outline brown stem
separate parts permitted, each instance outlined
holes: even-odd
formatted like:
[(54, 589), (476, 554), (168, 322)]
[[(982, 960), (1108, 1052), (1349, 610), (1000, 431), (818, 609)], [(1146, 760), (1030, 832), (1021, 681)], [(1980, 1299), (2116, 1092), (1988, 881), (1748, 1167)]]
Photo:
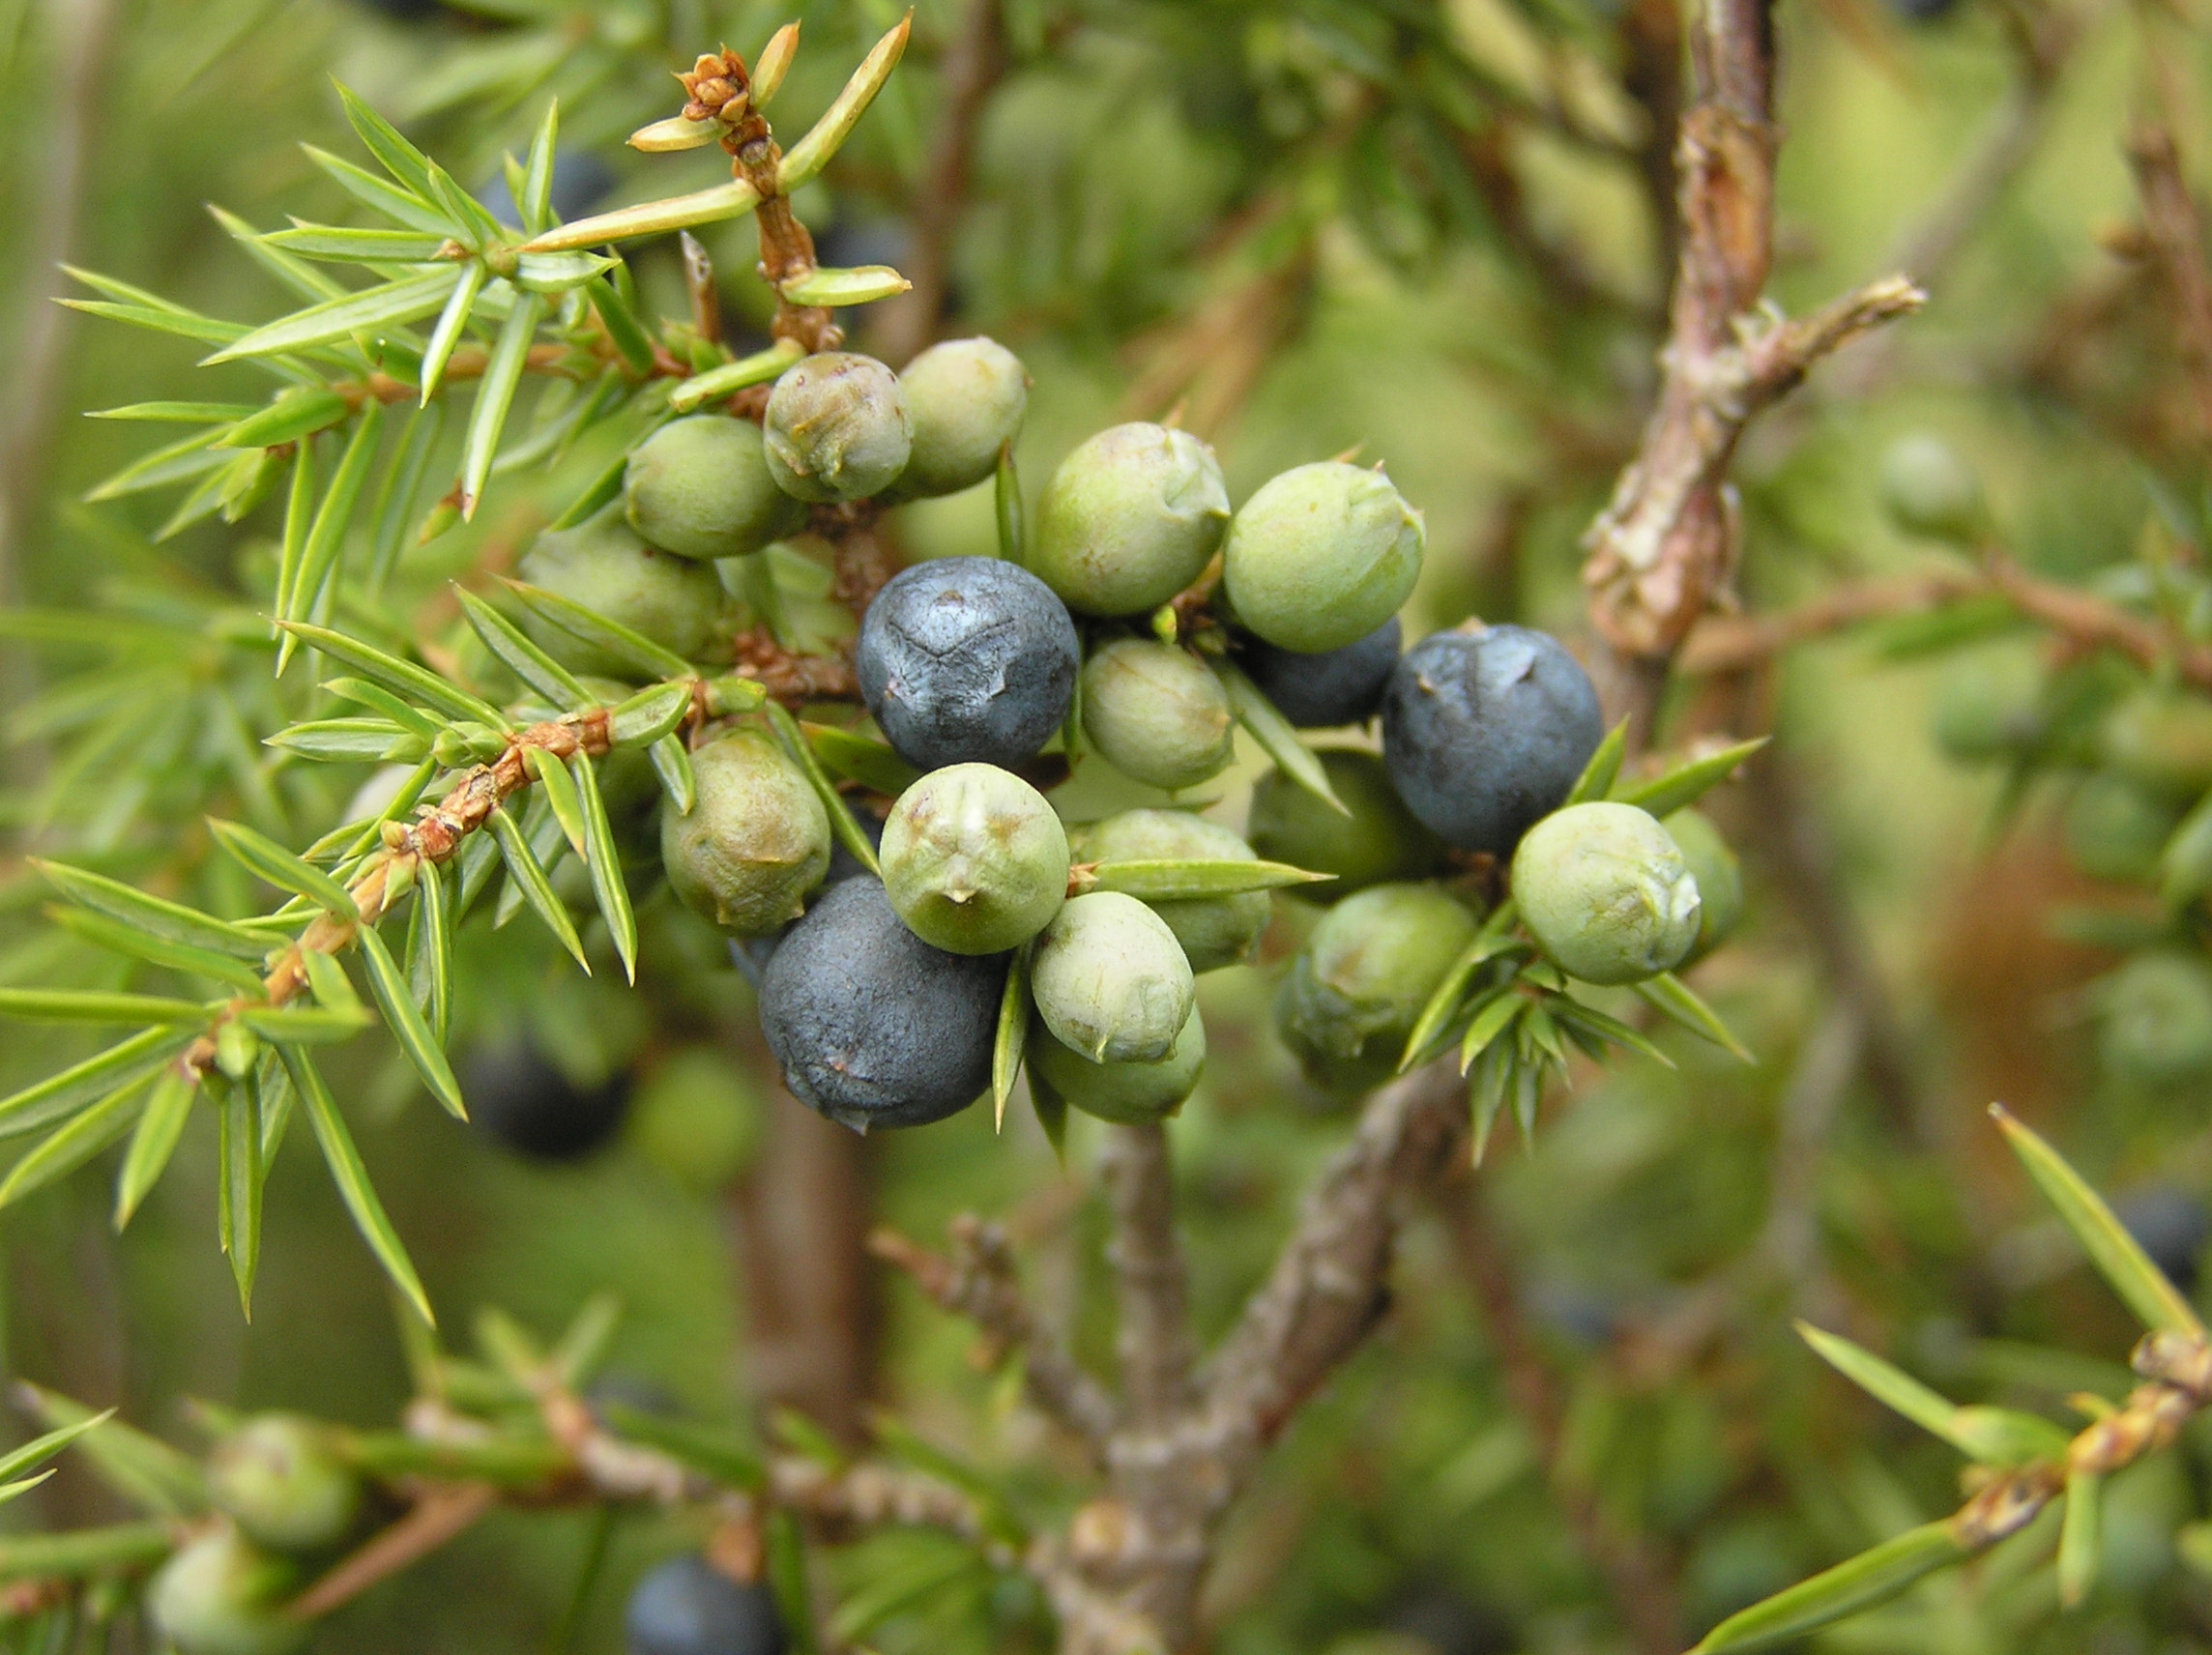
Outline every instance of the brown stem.
[(1120, 1422), (1120, 1410), (1113, 1397), (1036, 1319), (1023, 1293), (1009, 1238), (1003, 1227), (964, 1214), (954, 1220), (949, 1233), (953, 1247), (950, 1257), (938, 1255), (890, 1230), (878, 1229), (869, 1240), (870, 1252), (908, 1274), (922, 1292), (944, 1309), (972, 1321), (991, 1343), (994, 1361), (1019, 1357), (1028, 1398), (1039, 1410), (1082, 1442), (1096, 1466), (1103, 1469), (1107, 1444)]
[(966, 206), (975, 148), (984, 105), (1008, 67), (1002, 0), (968, 0), (961, 27), (941, 58), (940, 120), (915, 200), (912, 247), (904, 263), (912, 289), (886, 305), (877, 338), (881, 357), (899, 366), (935, 341), (943, 326), (949, 302), (953, 242)]
[(1111, 1199), (1114, 1226), (1110, 1254), (1119, 1286), (1120, 1322), (1118, 1350), (1134, 1420), (1140, 1428), (1157, 1428), (1186, 1405), (1192, 1357), (1187, 1303), (1187, 1272), (1176, 1227), (1173, 1176), (1166, 1129), (1157, 1123), (1111, 1128), (1101, 1158), (1101, 1172)]
[(2185, 179), (2173, 134), (2165, 125), (2145, 125), (2131, 134), (2128, 150), (2142, 206), (2144, 229), (2169, 297), (2176, 344), (2197, 410), (2201, 438), (2212, 441), (2212, 269), (2208, 269), (2202, 217)]
[(778, 1085), (771, 1088), (766, 1139), (758, 1159), (732, 1205), (747, 1293), (751, 1366), (762, 1406), (798, 1408), (843, 1443), (856, 1444), (865, 1440), (867, 1410), (874, 1392), (880, 1327), (879, 1303), (865, 1244), (871, 1222), (872, 1177), (866, 1139), (810, 1111)]
[(304, 1622), (318, 1619), (452, 1540), (489, 1512), (498, 1501), (498, 1491), (488, 1483), (466, 1483), (432, 1489), (404, 1515), (313, 1582), (285, 1608), (286, 1615)]
[(1565, 1387), (1541, 1350), (1527, 1321), (1510, 1246), (1499, 1234), (1473, 1177), (1460, 1177), (1443, 1186), (1441, 1202), (1464, 1274), (1478, 1300), (1493, 1353), (1514, 1406), (1534, 1437), (1555, 1495), (1581, 1552), (1601, 1577), (1616, 1616), (1639, 1655), (1678, 1655), (1680, 1615), (1672, 1571), (1654, 1547), (1643, 1535), (1624, 1531), (1608, 1516), (1590, 1484), (1558, 1473), (1566, 1412)]
[(1667, 663), (1706, 606), (1733, 575), (1736, 529), (1725, 474), (1742, 431), (1755, 416), (1796, 385), (1815, 363), (1860, 334), (1918, 307), (1923, 296), (1900, 276), (1870, 284), (1803, 321), (1785, 321), (1760, 307), (1772, 258), (1775, 131), (1771, 118), (1774, 48), (1768, 0), (1708, 0), (1690, 37), (1697, 94), (1680, 117), (1675, 151), (1678, 250), (1662, 388), (1636, 456), (1621, 474), (1613, 498), (1586, 537), (1585, 577), (1593, 624), (1612, 652), (1639, 665), (1624, 673), (1632, 719), (1641, 730), (1650, 727)]

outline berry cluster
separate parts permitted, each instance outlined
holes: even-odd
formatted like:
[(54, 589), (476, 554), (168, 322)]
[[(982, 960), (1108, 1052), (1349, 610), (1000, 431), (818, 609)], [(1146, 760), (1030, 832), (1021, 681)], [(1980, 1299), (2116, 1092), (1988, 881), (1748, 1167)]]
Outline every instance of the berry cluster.
[[(1646, 978), (1688, 958), (1720, 908), (1700, 891), (1733, 880), (1726, 851), (1701, 821), (1677, 838), (1632, 803), (1565, 803), (1605, 735), (1591, 680), (1556, 639), (1516, 625), (1471, 626), (1429, 636), (1402, 655), (1400, 613), (1422, 568), (1424, 524), (1382, 471), (1330, 460), (1281, 473), (1235, 511), (1213, 452), (1187, 431), (1135, 421), (1102, 431), (1071, 451), (1047, 483), (1023, 560), (957, 556), (906, 568), (868, 603), (853, 652), (853, 681), (907, 786), (883, 792), (877, 867), (864, 866), (843, 810), (771, 728), (733, 721), (694, 747), (692, 799), (662, 804), (659, 856), (674, 893), (724, 932), (756, 985), (765, 1036), (798, 1097), (857, 1130), (928, 1123), (967, 1108), (1004, 1071), (1010, 1040), (1039, 1090), (1112, 1121), (1160, 1119), (1190, 1096), (1205, 1060), (1194, 976), (1251, 959), (1272, 913), (1268, 886), (1314, 873), (1333, 902), (1283, 984), (1278, 1023), (1319, 1083), (1367, 1085), (1392, 1071), (1422, 1009), (1468, 944), (1506, 871), (1531, 942), (1563, 972), (1600, 985)], [(1021, 427), (1029, 383), (1019, 360), (989, 339), (939, 344), (898, 374), (862, 354), (821, 352), (793, 364), (768, 394), (760, 421), (705, 414), (663, 424), (629, 456), (622, 498), (578, 527), (543, 536), (522, 563), (527, 579), (692, 659), (707, 652), (745, 583), (720, 572), (806, 524), (810, 510), (946, 495), (991, 478)], [(1088, 750), (1135, 782), (1179, 795), (1229, 768), (1237, 724), (1261, 720), (1286, 765), (1258, 784), (1245, 837), (1182, 808), (1145, 808), (1070, 826), (1044, 793)], [(1356, 727), (1381, 719), (1382, 746), (1306, 754), (1292, 730)], [(577, 673), (613, 670), (589, 642), (548, 625), (538, 639)]]
[(154, 1578), (147, 1599), (152, 1621), (164, 1640), (184, 1655), (285, 1655), (306, 1643), (311, 1624), (283, 1611), (306, 1578), (304, 1565), (329, 1556), (354, 1532), (365, 1502), (362, 1479), (340, 1455), (329, 1429), (294, 1414), (270, 1413), (249, 1417), (218, 1439), (204, 1466), (208, 1494), (221, 1519), (178, 1549)]

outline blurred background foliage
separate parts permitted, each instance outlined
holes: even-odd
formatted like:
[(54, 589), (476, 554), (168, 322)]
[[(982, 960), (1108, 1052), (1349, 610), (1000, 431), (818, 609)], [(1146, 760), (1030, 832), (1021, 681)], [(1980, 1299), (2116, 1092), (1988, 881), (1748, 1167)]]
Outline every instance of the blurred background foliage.
[[(2112, 830), (2083, 828), (2063, 745), (1986, 739), (2023, 705), (2062, 735), (2049, 649), (2016, 628), (1959, 653), (1899, 624), (1809, 644), (1779, 668), (1680, 692), (1685, 717), (1779, 735), (1779, 756), (1712, 805), (1750, 861), (1753, 923), (1698, 979), (1760, 1057), (1751, 1070), (1674, 1036), (1677, 1073), (1638, 1061), (1551, 1100), (1534, 1152), (1500, 1152), (1411, 1239), (1386, 1330), (1298, 1423), (1230, 1535), (1208, 1597), (1220, 1655), (1560, 1655), (1623, 1647), (1622, 1594), (1667, 1593), (1686, 1633), (1958, 1499), (1952, 1457), (1825, 1372), (1790, 1332), (1793, 1314), (1844, 1330), (1960, 1397), (2049, 1407), (2074, 1391), (2117, 1395), (2129, 1325), (2032, 1201), (1980, 1110), (1996, 1095), (2047, 1130), (2192, 1287), (2212, 1186), (2204, 1069), (2130, 1071), (2100, 996), (2147, 910), (2110, 883)], [(1176, 405), (1219, 449), (1236, 498), (1284, 466), (1357, 448), (1428, 512), (1431, 555), (1415, 612), (1582, 629), (1577, 541), (1631, 448), (1650, 388), (1666, 279), (1665, 131), (1634, 90), (1644, 0), (1004, 0), (994, 73), (947, 89), (970, 7), (921, 0), (906, 69), (801, 207), (831, 263), (912, 262), (956, 106), (975, 118), (945, 257), (948, 332), (988, 332), (1021, 353), (1036, 381), (1018, 463), (1033, 486), (1089, 430)], [(257, 740), (286, 720), (254, 611), (273, 557), (271, 513), (158, 538), (173, 498), (82, 498), (146, 445), (84, 409), (239, 391), (189, 346), (55, 309), (63, 257), (220, 316), (263, 317), (287, 302), (201, 204), (265, 226), (345, 212), (294, 140), (350, 154), (334, 73), (480, 188), (559, 96), (574, 212), (713, 183), (719, 156), (636, 157), (621, 135), (675, 106), (667, 70), (722, 41), (748, 53), (792, 15), (806, 36), (778, 121), (798, 131), (897, 12), (889, 0), (486, 0), (466, 10), (338, 0), (0, 0), (0, 481), (8, 602), (92, 620), (9, 629), (9, 837), (221, 903), (200, 817), (247, 819), (298, 845), (340, 818), (333, 768), (275, 765)], [(1806, 306), (1955, 230), (1926, 315), (1841, 361), (1755, 435), (1742, 458), (1748, 606), (1784, 609), (1839, 584), (1925, 568), (1933, 553), (1881, 510), (1882, 456), (1901, 434), (1937, 431), (1979, 470), (2001, 541), (2037, 574), (2110, 584), (2202, 554), (2201, 460), (2157, 305), (2115, 230), (2138, 212), (2121, 139), (2150, 73), (2164, 78), (2184, 157), (2212, 158), (2212, 50), (2191, 7), (1963, 0), (1914, 18), (1863, 0), (1784, 6), (1779, 303)], [(526, 1035), (580, 1087), (629, 1076), (622, 1135), (575, 1165), (529, 1162), (443, 1118), (394, 1056), (363, 1039), (336, 1065), (378, 1184), (450, 1327), (493, 1305), (548, 1333), (595, 1292), (624, 1303), (610, 1385), (711, 1418), (744, 1418), (753, 1387), (734, 1236), (769, 1078), (742, 984), (712, 940), (664, 908), (640, 992), (588, 980), (528, 926), (473, 941), (458, 1021), (486, 1047)], [(247, 1326), (208, 1228), (216, 1151), (195, 1125), (182, 1166), (119, 1240), (102, 1179), (65, 1179), (0, 1220), (5, 1368), (177, 1434), (180, 1396), (382, 1424), (406, 1397), (406, 1370), (381, 1282), (298, 1133), (273, 1176), (257, 1317)], [(2097, 1596), (2062, 1616), (2049, 1584), (2049, 1523), (1820, 1646), (1947, 1655), (2190, 1650), (2212, 1643), (2212, 1546), (2197, 1548), (2212, 1437), (2116, 1485)], [(1307, 1176), (1344, 1129), (1267, 1031), (1268, 973), (1203, 979), (1214, 1062), (1176, 1131), (1200, 1314), (1217, 1327), (1265, 1267)], [(1104, 1350), (1099, 1223), (1081, 1128), (1063, 1170), (1023, 1112), (1000, 1140), (978, 1111), (869, 1147), (881, 1218), (925, 1238), (965, 1208), (1007, 1217), (1040, 1298)], [(564, 1613), (590, 1519), (507, 1511), (328, 1624), (322, 1650), (536, 1651)], [(886, 1654), (1042, 1647), (1038, 1605), (933, 1540), (893, 1533), (840, 1557), (847, 1601), (889, 1604), (864, 1638)], [(968, 1360), (967, 1331), (891, 1289), (879, 1389), (919, 1430), (1056, 1497), (1033, 1425)], [(398, 592), (431, 624), (450, 575), (506, 566), (606, 459), (591, 447), (505, 476), (477, 521), (406, 555)], [(17, 861), (0, 861), (0, 982), (95, 981), (36, 914), (45, 892)], [(992, 536), (988, 490), (906, 508), (894, 528), (909, 557), (974, 550)], [(1992, 131), (2018, 119), (2031, 144), (1994, 201), (1961, 223), (1941, 217)], [(735, 336), (771, 311), (742, 220), (707, 233)], [(70, 1470), (8, 1520), (56, 1525), (103, 1516), (99, 1490)], [(0, 1038), (0, 1089), (64, 1061), (64, 1036), (13, 1024)], [(686, 313), (676, 249), (655, 243), (634, 260), (652, 305)], [(621, 1581), (684, 1538), (641, 1520), (615, 1534)], [(1086, 777), (1065, 806), (1082, 815), (1136, 801), (1127, 786)], [(573, 1647), (613, 1649), (619, 1592), (605, 1592)], [(1311, 915), (1287, 900), (1266, 954), (1287, 960)], [(888, 305), (860, 321), (862, 346), (915, 325)], [(1237, 821), (1258, 755), (1230, 776), (1221, 810)]]

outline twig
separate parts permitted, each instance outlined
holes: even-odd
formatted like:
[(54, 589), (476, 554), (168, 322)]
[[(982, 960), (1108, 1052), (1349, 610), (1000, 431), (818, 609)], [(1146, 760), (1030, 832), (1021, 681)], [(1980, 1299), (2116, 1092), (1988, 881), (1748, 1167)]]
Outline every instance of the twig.
[(1648, 736), (1667, 661), (1733, 570), (1735, 525), (1724, 485), (1727, 465), (1748, 421), (1799, 382), (1814, 363), (1862, 333), (1919, 307), (1924, 296), (1902, 276), (1870, 283), (1804, 321), (1785, 321), (1759, 307), (1772, 258), (1775, 132), (1771, 120), (1773, 43), (1767, 0), (1709, 0), (1691, 37), (1698, 94), (1680, 119), (1676, 149), (1679, 246), (1662, 389), (1636, 456), (1622, 472), (1612, 499), (1586, 537), (1585, 579), (1596, 630), (1628, 668), (1630, 711), (1639, 735)]
[(963, 24), (941, 59), (941, 118), (915, 199), (913, 245), (904, 265), (912, 289), (886, 305), (879, 335), (880, 355), (894, 365), (902, 364), (934, 341), (943, 326), (949, 302), (953, 241), (965, 211), (975, 142), (983, 107), (1007, 68), (1002, 0), (968, 0)]
[(2085, 649), (2110, 648), (2147, 669), (2158, 669), (2169, 661), (2181, 678), (2196, 687), (2212, 690), (2212, 646), (2189, 643), (2168, 627), (2077, 588), (2031, 576), (2002, 551), (1990, 551), (1983, 560), (1991, 584), (2023, 614), (2064, 634), (2076, 645)]
[(1608, 1517), (1590, 1486), (1557, 1474), (1567, 1411), (1561, 1385), (1528, 1325), (1509, 1248), (1498, 1234), (1472, 1178), (1461, 1177), (1443, 1187), (1441, 1203), (1455, 1243), (1457, 1258), (1481, 1308), (1485, 1329), (1510, 1397), (1534, 1437), (1563, 1515), (1581, 1551), (1604, 1582), (1615, 1614), (1640, 1655), (1678, 1655), (1680, 1615), (1672, 1574), (1650, 1544), (1639, 1534), (1622, 1532)]
[(288, 1616), (304, 1622), (319, 1618), (458, 1536), (492, 1509), (498, 1499), (498, 1491), (488, 1483), (468, 1483), (433, 1489), (401, 1517), (322, 1576), (285, 1608)]
[(1135, 1422), (1141, 1428), (1156, 1428), (1171, 1418), (1187, 1401), (1192, 1350), (1187, 1308), (1187, 1272), (1176, 1226), (1172, 1170), (1165, 1127), (1156, 1123), (1116, 1127), (1107, 1134), (1100, 1171), (1111, 1199), (1114, 1226), (1109, 1254), (1117, 1274), (1120, 1313), (1118, 1350)]
[(2146, 124), (2136, 129), (2127, 146), (2143, 210), (2143, 227), (2171, 301), (2175, 339), (2196, 405), (2202, 437), (2212, 441), (2212, 272), (2207, 269), (2203, 218), (2184, 178), (2173, 135), (2165, 126)]
[(908, 1273), (921, 1292), (944, 1309), (975, 1322), (1004, 1354), (1021, 1358), (1026, 1392), (1040, 1410), (1084, 1442), (1096, 1466), (1103, 1469), (1107, 1443), (1119, 1423), (1120, 1411), (1114, 1400), (1059, 1341), (1040, 1326), (1021, 1290), (1015, 1259), (1004, 1229), (963, 1214), (950, 1225), (951, 1257), (936, 1254), (890, 1230), (879, 1228), (870, 1238), (870, 1252)]
[(1938, 571), (1840, 586), (1796, 608), (1760, 615), (1706, 616), (1689, 635), (1674, 665), (1680, 674), (1699, 676), (1742, 672), (1771, 660), (1799, 644), (1870, 621), (1924, 612), (1991, 590), (1987, 581), (1966, 570)]

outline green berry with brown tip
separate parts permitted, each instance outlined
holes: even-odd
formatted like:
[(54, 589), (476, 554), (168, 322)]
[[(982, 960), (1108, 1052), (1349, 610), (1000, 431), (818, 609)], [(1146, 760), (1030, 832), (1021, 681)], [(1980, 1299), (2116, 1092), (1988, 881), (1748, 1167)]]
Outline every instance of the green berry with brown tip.
[(1059, 466), (1040, 499), (1029, 566), (1076, 612), (1102, 617), (1137, 616), (1160, 605), (1195, 582), (1219, 545), (1230, 514), (1225, 481), (1209, 448), (1187, 432), (1136, 421), (1112, 427), (1080, 444)]
[(898, 380), (883, 363), (854, 352), (821, 352), (803, 359), (778, 379), (768, 402), (763, 426), (767, 466), (777, 486), (800, 501), (829, 503), (869, 498), (889, 486), (906, 467), (912, 451), (912, 425)]
[(1421, 567), (1425, 544), (1425, 523), (1381, 471), (1331, 461), (1297, 466), (1266, 482), (1232, 518), (1224, 542), (1223, 582), (1228, 601), (1241, 624), (1265, 641), (1286, 650), (1315, 654), (1355, 644), (1390, 620), (1411, 595)]
[(919, 354), (898, 374), (912, 425), (911, 455), (891, 493), (899, 499), (930, 498), (962, 491), (994, 476), (1002, 449), (1019, 435), (1026, 412), (1030, 379), (1019, 358), (987, 336), (943, 341)]
[(882, 875), (892, 906), (917, 937), (951, 953), (989, 954), (1012, 948), (1042, 931), (1065, 899), (1071, 855), (1064, 830), (1049, 802), (1030, 783), (996, 766), (970, 762), (931, 771), (902, 793), (886, 821), (881, 851)]
[(1511, 889), (1522, 918), (1547, 956), (1572, 976), (1599, 985), (1621, 985), (1647, 979), (1681, 963), (1699, 940), (1702, 899), (1680, 849), (1656, 819), (1631, 804), (1593, 802), (1565, 807), (1538, 822), (1524, 837), (1511, 864)]
[(1171, 791), (1193, 787), (1221, 772), (1234, 759), (1234, 720), (1227, 695), (1218, 678), (1189, 651), (1153, 640), (1124, 636), (1094, 650), (1081, 673), (1082, 727), (1092, 747), (1118, 770), (1137, 781)]
[[(1256, 860), (1254, 850), (1229, 828), (1186, 811), (1139, 807), (1070, 830), (1069, 841), (1075, 858), (1082, 862), (1170, 860)], [(1232, 896), (1154, 901), (1148, 904), (1172, 929), (1195, 973), (1202, 973), (1250, 960), (1273, 914), (1269, 893), (1261, 890)]]
[(1740, 921), (1745, 904), (1741, 867), (1732, 850), (1707, 817), (1687, 806), (1664, 817), (1662, 825), (1680, 852), (1701, 898), (1698, 940), (1680, 964), (1687, 966), (1706, 956), (1732, 933)]
[(1413, 816), (1400, 798), (1382, 758), (1361, 749), (1328, 749), (1317, 754), (1332, 792), (1347, 809), (1339, 811), (1278, 769), (1267, 772), (1254, 787), (1247, 821), (1247, 836), (1258, 857), (1335, 877), (1332, 881), (1293, 887), (1295, 896), (1327, 905), (1379, 883), (1421, 879), (1441, 871), (1446, 857), (1444, 844)]
[(768, 736), (752, 730), (731, 730), (691, 754), (697, 799), (687, 815), (671, 799), (664, 800), (661, 813), (661, 852), (670, 886), (686, 906), (735, 937), (770, 936), (801, 913), (806, 895), (822, 883), (830, 861), (831, 832), (826, 808), (805, 776)]
[(1356, 1091), (1379, 1084), (1393, 1074), (1418, 1016), (1476, 930), (1476, 917), (1467, 907), (1434, 885), (1392, 883), (1364, 889), (1332, 908), (1312, 931), (1278, 991), (1273, 1011), (1278, 1031), (1315, 1083), (1333, 1091)]
[(1033, 963), (1032, 989), (1035, 1005), (1052, 1036), (1094, 1062), (1156, 1062), (1169, 1057), (1195, 1001), (1192, 969), (1167, 923), (1137, 899), (1121, 893), (1094, 891), (1067, 900), (1037, 942)]
[(1207, 1049), (1202, 1016), (1195, 1006), (1187, 1017), (1169, 1056), (1156, 1061), (1094, 1061), (1058, 1040), (1041, 1022), (1033, 1024), (1026, 1046), (1033, 1082), (1039, 1082), (1069, 1104), (1102, 1119), (1121, 1124), (1148, 1124), (1174, 1116), (1195, 1090), (1203, 1071)]
[[(624, 521), (622, 502), (616, 501), (571, 529), (542, 532), (517, 565), (516, 576), (649, 638), (688, 660), (712, 660), (723, 639), (730, 601), (713, 566), (648, 546)], [(531, 637), (571, 671), (631, 682), (639, 675), (626, 660), (526, 610), (520, 622)]]
[(281, 1607), (300, 1584), (292, 1564), (264, 1553), (227, 1524), (201, 1533), (173, 1553), (154, 1577), (147, 1591), (147, 1606), (154, 1627), (182, 1655), (290, 1655), (307, 1642), (309, 1624), (284, 1614)]
[(358, 1476), (336, 1454), (329, 1431), (312, 1420), (284, 1412), (255, 1415), (216, 1443), (207, 1460), (207, 1480), (214, 1503), (232, 1518), (252, 1541), (281, 1552), (313, 1552), (333, 1545), (346, 1536), (359, 1509), (362, 1491)]
[(630, 455), (625, 472), (625, 516), (631, 528), (651, 545), (677, 556), (705, 561), (747, 555), (805, 527), (805, 508), (773, 482), (767, 466), (762, 429), (748, 421), (714, 415), (679, 419), (654, 431)]

